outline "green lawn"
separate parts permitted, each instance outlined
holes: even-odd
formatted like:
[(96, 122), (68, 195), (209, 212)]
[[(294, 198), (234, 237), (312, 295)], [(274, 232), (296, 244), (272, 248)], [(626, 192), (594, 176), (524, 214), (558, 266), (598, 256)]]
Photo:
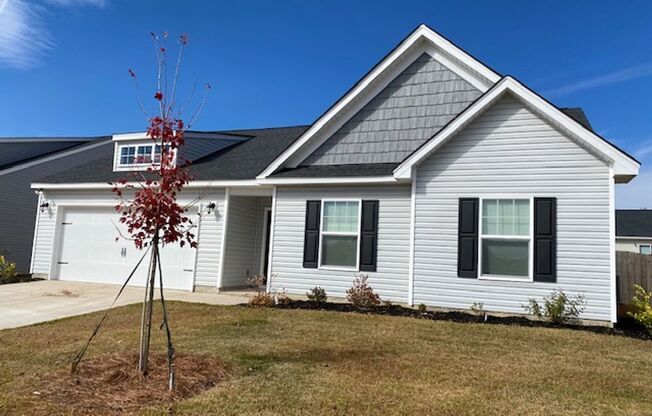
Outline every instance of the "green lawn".
[[(580, 331), (427, 321), (409, 318), (313, 311), (262, 309), (171, 303), (171, 316), (176, 344), (181, 353), (206, 353), (223, 357), (231, 376), (227, 381), (193, 398), (176, 403), (173, 410), (178, 414), (290, 415), (355, 414), (511, 414), (515, 415), (556, 414), (652, 414), (652, 342)], [(69, 359), (91, 331), (100, 314), (93, 314), (24, 328), (0, 331), (0, 414), (70, 414), (69, 409), (55, 407), (33, 393), (46, 374), (68, 366)], [(140, 306), (134, 305), (116, 309), (90, 350), (90, 358), (115, 351), (136, 352), (137, 348)], [(163, 333), (155, 332), (155, 349), (163, 351)], [(148, 414), (164, 414), (164, 405), (142, 410)]]

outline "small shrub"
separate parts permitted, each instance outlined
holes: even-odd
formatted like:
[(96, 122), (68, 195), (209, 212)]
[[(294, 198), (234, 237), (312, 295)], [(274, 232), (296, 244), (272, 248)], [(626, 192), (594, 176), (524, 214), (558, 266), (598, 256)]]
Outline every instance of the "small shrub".
[(424, 303), (420, 303), (417, 308), (419, 312), (423, 313), (427, 312), (427, 307)]
[(246, 281), (248, 286), (253, 289), (257, 291), (261, 291), (265, 289), (266, 287), (267, 280), (265, 276), (261, 274), (258, 274), (247, 279)]
[(286, 305), (290, 303), (292, 299), (288, 297), (284, 288), (280, 290), (275, 290), (272, 294), (273, 301), (275, 305)]
[(581, 294), (572, 299), (561, 290), (554, 290), (550, 295), (543, 298), (544, 303), (543, 307), (533, 298), (529, 299), (529, 305), (524, 305), (524, 309), (529, 313), (538, 317), (546, 319), (554, 323), (560, 324), (567, 322), (572, 319), (577, 319), (584, 310), (585, 299)]
[(347, 290), (347, 300), (354, 306), (359, 308), (372, 307), (380, 304), (380, 298), (367, 283), (368, 275), (360, 273), (356, 277), (353, 282), (353, 286)]
[(249, 306), (259, 308), (270, 307), (274, 306), (275, 302), (274, 295), (263, 292), (258, 292), (251, 297), (248, 302)]
[(636, 293), (632, 300), (632, 311), (627, 312), (627, 315), (632, 317), (646, 328), (649, 334), (652, 335), (652, 291), (646, 291), (641, 285), (633, 285)]
[(306, 293), (307, 298), (311, 301), (314, 302), (319, 303), (323, 303), (327, 302), (327, 296), (325, 290), (321, 287), (317, 286), (317, 287), (312, 288), (310, 292)]
[(484, 309), (484, 303), (482, 302), (474, 302), (470, 307), (470, 309), (474, 315), (475, 315), (479, 318), (483, 318), (484, 321), (488, 320), (487, 319), (487, 314), (485, 310)]
[(17, 282), (17, 275), (16, 270), (15, 272), (16, 267), (15, 263), (12, 263), (6, 260), (4, 256), (0, 255), (0, 284), (11, 283)]

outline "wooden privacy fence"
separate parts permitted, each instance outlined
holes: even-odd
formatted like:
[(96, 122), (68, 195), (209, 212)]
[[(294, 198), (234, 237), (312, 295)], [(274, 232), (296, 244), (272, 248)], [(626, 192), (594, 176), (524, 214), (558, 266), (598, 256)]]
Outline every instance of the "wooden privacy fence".
[(633, 285), (637, 284), (643, 287), (647, 290), (652, 290), (652, 255), (647, 255), (631, 252), (616, 251), (616, 258), (617, 292), (618, 303), (629, 304), (634, 294)]

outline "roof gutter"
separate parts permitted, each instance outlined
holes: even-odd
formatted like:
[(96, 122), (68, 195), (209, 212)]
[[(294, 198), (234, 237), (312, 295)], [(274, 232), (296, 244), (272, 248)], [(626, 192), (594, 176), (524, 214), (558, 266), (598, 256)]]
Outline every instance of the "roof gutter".
[[(367, 177), (338, 177), (298, 178), (275, 178), (248, 180), (238, 180), (192, 181), (184, 187), (189, 189), (198, 188), (255, 187), (270, 187), (276, 185), (326, 185), (349, 184), (395, 184), (401, 182), (392, 176), (369, 176)], [(31, 183), (31, 189), (40, 190), (81, 190), (110, 189), (115, 186), (109, 182), (91, 183), (37, 183)]]

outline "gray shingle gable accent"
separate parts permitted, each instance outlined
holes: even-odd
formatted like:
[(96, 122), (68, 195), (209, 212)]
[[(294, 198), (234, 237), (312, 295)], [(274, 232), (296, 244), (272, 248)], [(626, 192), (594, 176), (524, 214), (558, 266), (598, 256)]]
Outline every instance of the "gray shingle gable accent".
[(301, 164), (304, 165), (328, 165), (382, 163), (399, 163), (481, 95), (480, 91), (430, 56), (424, 53), (349, 120), (332, 136)]

